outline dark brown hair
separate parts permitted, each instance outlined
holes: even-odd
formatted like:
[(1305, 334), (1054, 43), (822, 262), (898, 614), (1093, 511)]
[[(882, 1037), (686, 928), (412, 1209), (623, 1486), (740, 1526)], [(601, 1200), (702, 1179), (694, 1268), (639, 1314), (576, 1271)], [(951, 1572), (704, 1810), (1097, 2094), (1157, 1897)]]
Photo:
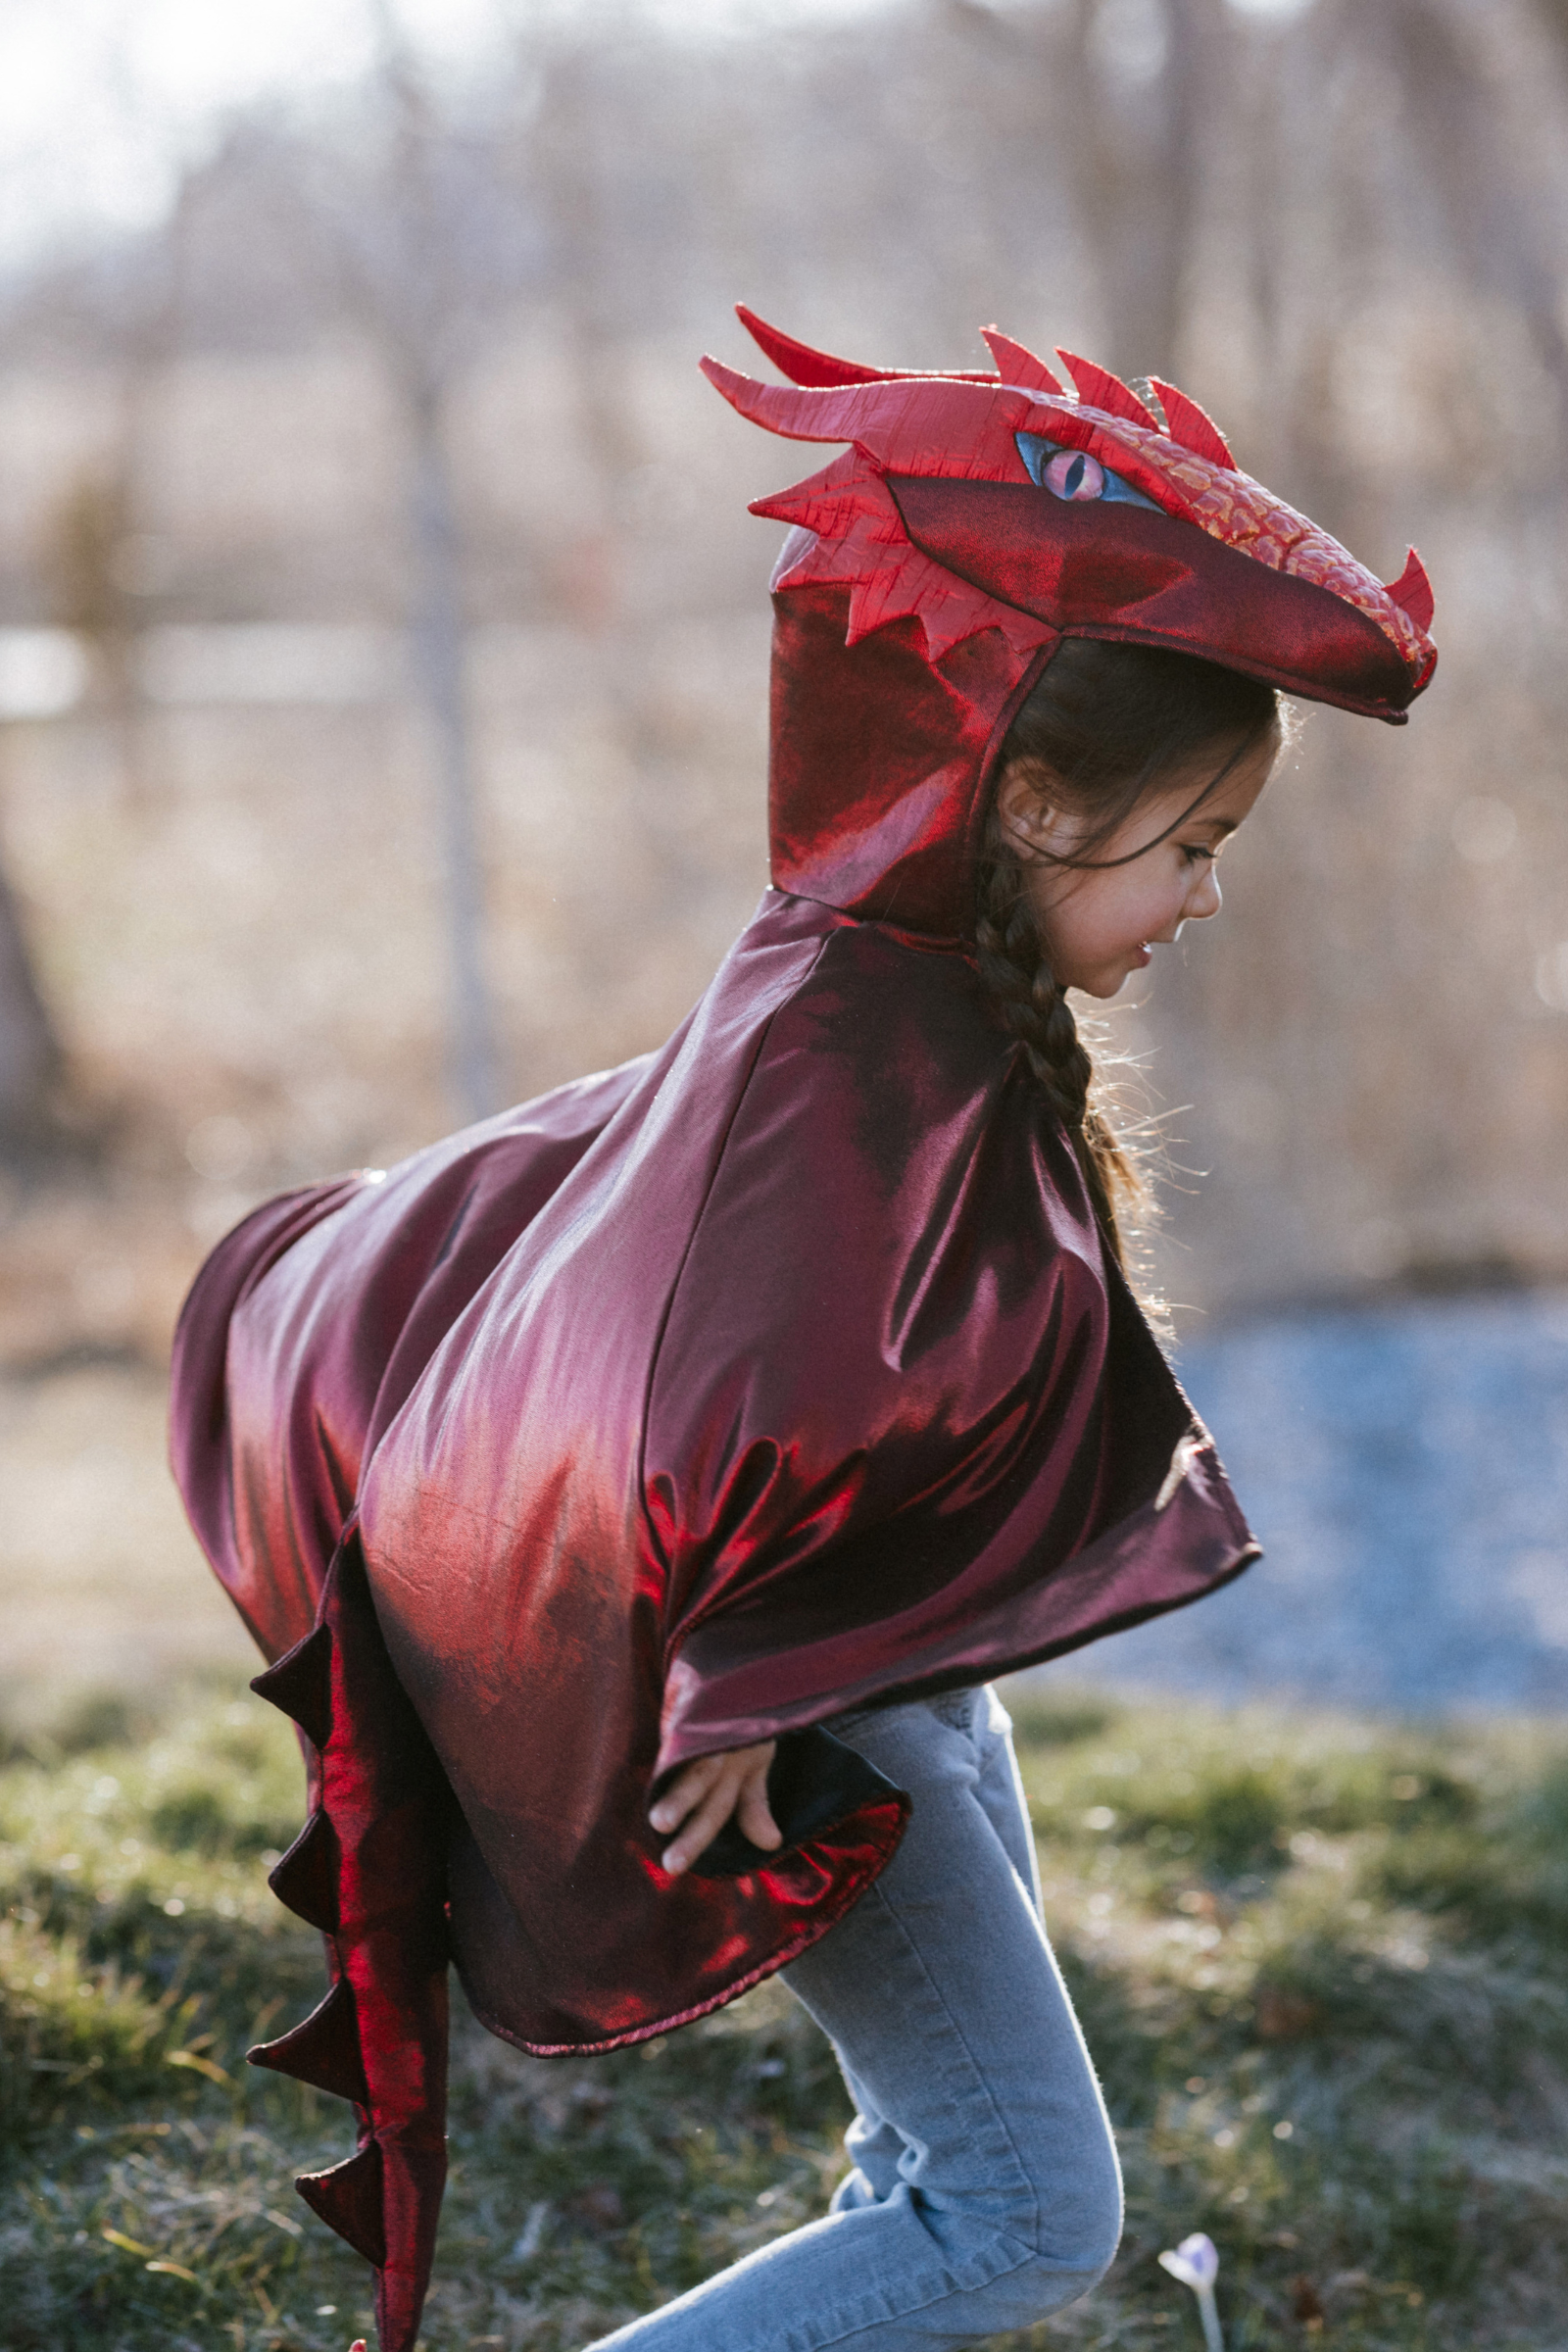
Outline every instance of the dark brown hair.
[(1089, 825), (1074, 856), (1054, 862), (1081, 869), (1131, 861), (1098, 855), (1144, 801), (1169, 789), (1172, 779), (1211, 757), (1214, 770), (1161, 840), (1168, 838), (1248, 754), (1281, 724), (1280, 698), (1273, 688), (1199, 658), (1171, 650), (1071, 638), (1061, 645), (1021, 707), (1001, 749), (977, 874), (976, 944), (980, 973), (1003, 1025), (1023, 1045), (1030, 1065), (1079, 1154), (1098, 1218), (1119, 1260), (1124, 1254), (1119, 1215), (1148, 1209), (1148, 1192), (1141, 1170), (1099, 1098), (1093, 1061), (1063, 989), (1052, 971), (1030, 901), (1024, 863), (1005, 832), (996, 801), (996, 786), (1016, 765), (1041, 770), (1041, 785)]

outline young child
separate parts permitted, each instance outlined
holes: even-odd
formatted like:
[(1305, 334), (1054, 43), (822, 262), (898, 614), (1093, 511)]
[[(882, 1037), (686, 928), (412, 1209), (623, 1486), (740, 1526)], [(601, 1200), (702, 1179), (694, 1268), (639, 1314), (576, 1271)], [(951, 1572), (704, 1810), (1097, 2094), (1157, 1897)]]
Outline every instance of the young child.
[(858, 2113), (833, 2212), (608, 2340), (636, 2352), (914, 2352), (1028, 2325), (1088, 2289), (1115, 2251), (1120, 2185), (1103, 2105), (1047, 1940), (1006, 1721), (988, 1680), (1201, 1595), (1257, 1555), (1214, 1454), (1126, 1286), (1116, 1218), (1138, 1186), (1096, 1103), (1066, 990), (1106, 998), (1219, 899), (1213, 861), (1262, 791), (1280, 745), (1279, 688), (1398, 722), (1432, 672), (1430, 589), (1414, 554), (1392, 589), (1244, 474), (1201, 410), (1157, 382), (1150, 398), (1068, 354), (1075, 395), (1028, 352), (992, 333), (996, 374), (893, 375), (811, 352), (741, 314), (791, 384), (770, 387), (704, 363), (732, 405), (773, 431), (849, 449), (761, 511), (793, 526), (777, 567), (770, 814), (773, 886), (703, 1001), (662, 1051), (484, 1123), (392, 1170), (308, 1189), (259, 1210), (208, 1261), (182, 1317), (175, 1366), (175, 1469), (206, 1550), (273, 1666), (257, 1682), (302, 1728), (311, 1777), (311, 1820), (271, 1883), (326, 1935), (333, 1988), (311, 2020), (252, 2056), (356, 2101), (360, 2150), (301, 2193), (376, 2266), (383, 2352), (410, 2352), (418, 2324), (442, 2185), (447, 1961), (487, 2027), (540, 2055), (616, 2047), (688, 2023), (778, 1969), (833, 2040)]

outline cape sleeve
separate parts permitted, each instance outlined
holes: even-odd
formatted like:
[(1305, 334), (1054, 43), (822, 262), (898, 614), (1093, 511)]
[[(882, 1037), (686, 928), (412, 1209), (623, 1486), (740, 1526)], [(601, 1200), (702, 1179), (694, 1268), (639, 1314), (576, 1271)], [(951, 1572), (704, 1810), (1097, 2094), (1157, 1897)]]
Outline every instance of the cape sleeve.
[(910, 953), (867, 926), (835, 934), (807, 986), (774, 1018), (733, 1122), (670, 1302), (649, 1392), (644, 1488), (651, 1529), (666, 1572), (666, 1659), (659, 1770), (873, 1699), (969, 1683), (1068, 1649), (1212, 1589), (1256, 1554), (1210, 1445), (1101, 1242), (1076, 1158), (1018, 1055), (988, 1028), (972, 973), (958, 958)]

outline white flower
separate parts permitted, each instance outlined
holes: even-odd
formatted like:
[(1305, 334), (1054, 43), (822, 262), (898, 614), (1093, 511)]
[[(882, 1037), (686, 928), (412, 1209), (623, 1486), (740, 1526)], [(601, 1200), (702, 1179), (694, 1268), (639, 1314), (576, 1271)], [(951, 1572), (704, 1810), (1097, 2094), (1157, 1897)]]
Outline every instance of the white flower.
[(1194, 2291), (1198, 2300), (1207, 2352), (1225, 2352), (1213, 2290), (1219, 2265), (1218, 2253), (1212, 2241), (1204, 2232), (1191, 2233), (1174, 2251), (1162, 2251), (1157, 2258), (1161, 2267)]

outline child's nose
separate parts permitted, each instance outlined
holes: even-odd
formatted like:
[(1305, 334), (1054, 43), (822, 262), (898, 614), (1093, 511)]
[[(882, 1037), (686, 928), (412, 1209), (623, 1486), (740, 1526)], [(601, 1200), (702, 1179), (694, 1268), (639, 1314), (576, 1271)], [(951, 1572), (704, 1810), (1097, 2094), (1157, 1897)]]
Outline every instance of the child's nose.
[(1186, 905), (1185, 915), (1192, 919), (1206, 919), (1220, 912), (1222, 897), (1217, 875), (1213, 863), (1207, 863), (1196, 883)]

